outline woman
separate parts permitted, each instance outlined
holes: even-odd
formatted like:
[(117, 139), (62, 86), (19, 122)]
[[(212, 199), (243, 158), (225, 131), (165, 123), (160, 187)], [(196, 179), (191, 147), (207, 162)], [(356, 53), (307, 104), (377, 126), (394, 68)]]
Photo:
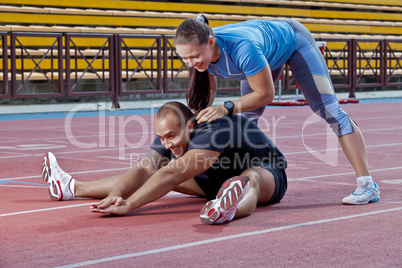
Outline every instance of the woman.
[[(208, 20), (203, 14), (195, 18), (188, 19), (181, 23), (176, 32), (174, 42), (178, 53), (185, 63), (191, 67), (192, 73), (187, 94), (188, 105), (197, 113), (197, 122), (211, 121), (226, 115), (234, 113), (239, 113), (256, 123), (268, 104), (275, 98), (274, 84), (282, 72), (283, 66), (286, 62), (312, 110), (328, 122), (338, 137), (343, 150), (354, 169), (357, 177), (357, 186), (354, 192), (343, 199), (343, 204), (365, 204), (379, 200), (379, 190), (369, 173), (366, 150), (363, 137), (355, 122), (344, 112), (335, 96), (333, 86), (324, 60), (311, 33), (301, 24), (293, 20), (253, 20), (217, 27), (213, 29), (208, 25)], [(242, 97), (234, 101), (226, 101), (223, 105), (211, 106), (215, 97), (217, 86), (216, 77), (241, 80), (240, 88)]]

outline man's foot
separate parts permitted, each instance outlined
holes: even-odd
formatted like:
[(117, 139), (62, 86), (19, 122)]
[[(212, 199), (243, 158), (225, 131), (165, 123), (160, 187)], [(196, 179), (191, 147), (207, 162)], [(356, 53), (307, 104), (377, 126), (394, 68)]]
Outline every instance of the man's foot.
[(224, 222), (232, 220), (234, 217), (239, 203), (242, 199), (249, 185), (249, 177), (245, 176), (237, 176), (239, 177), (234, 177), (225, 181), (220, 189), (217, 194), (216, 199), (210, 201), (206, 203), (200, 212), (200, 218), (203, 223), (208, 225), (213, 224), (220, 224)]
[(374, 202), (379, 201), (380, 197), (380, 191), (378, 185), (375, 183), (373, 183), (373, 186), (370, 186), (368, 181), (363, 180), (358, 178), (357, 181), (357, 186), (353, 193), (348, 196), (343, 198), (342, 203), (344, 204), (357, 205), (362, 204), (366, 204), (370, 202)]
[(61, 169), (54, 155), (49, 151), (45, 156), (43, 160), (42, 169), (42, 177), (45, 182), (49, 183), (49, 194), (51, 199), (55, 201), (65, 200), (69, 200), (74, 198), (74, 188), (75, 180), (68, 174)]

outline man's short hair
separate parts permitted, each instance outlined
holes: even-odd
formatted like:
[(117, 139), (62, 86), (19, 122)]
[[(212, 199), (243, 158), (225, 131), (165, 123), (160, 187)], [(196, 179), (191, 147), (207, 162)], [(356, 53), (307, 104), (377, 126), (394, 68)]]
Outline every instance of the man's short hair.
[(181, 123), (181, 127), (183, 128), (189, 120), (193, 121), (194, 122), (195, 121), (195, 117), (191, 110), (185, 105), (179, 102), (175, 101), (170, 101), (172, 102), (168, 102), (161, 106), (156, 115), (157, 118), (165, 118), (168, 114), (172, 114), (178, 118)]

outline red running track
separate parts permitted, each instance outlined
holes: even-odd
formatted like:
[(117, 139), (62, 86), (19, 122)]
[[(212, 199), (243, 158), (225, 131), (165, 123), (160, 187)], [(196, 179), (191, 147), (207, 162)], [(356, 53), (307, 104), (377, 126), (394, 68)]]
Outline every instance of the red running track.
[(285, 154), (288, 160), (289, 189), (280, 204), (258, 208), (251, 216), (218, 226), (204, 226), (199, 219), (199, 211), (206, 200), (173, 193), (124, 217), (105, 216), (89, 213), (89, 206), (94, 200), (83, 199), (63, 202), (51, 201), (40, 175), (41, 161), (46, 151), (53, 151), (62, 168), (79, 180), (87, 181), (123, 172), (145, 152), (153, 138), (152, 115), (112, 116), (0, 121), (0, 222), (1, 226), (0, 267), (220, 267), (224, 266), (243, 267), (402, 267), (402, 230), (400, 226), (402, 219), (402, 104), (396, 103), (351, 104), (342, 106), (358, 123), (365, 137), (371, 172), (381, 191), (381, 201), (362, 206), (346, 206), (341, 204), (342, 198), (354, 191), (355, 181), (353, 170), (340, 149), (333, 134), (328, 132), (327, 125), (314, 117), (308, 107), (284, 107), (267, 109), (260, 126)]

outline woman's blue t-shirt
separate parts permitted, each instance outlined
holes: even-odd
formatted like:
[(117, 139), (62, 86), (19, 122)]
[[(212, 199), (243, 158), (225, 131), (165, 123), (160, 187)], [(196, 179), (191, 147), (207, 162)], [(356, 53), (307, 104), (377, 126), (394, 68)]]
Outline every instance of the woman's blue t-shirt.
[(288, 23), (278, 20), (250, 20), (245, 22), (235, 23), (213, 28), (214, 35), (221, 52), (221, 56), (217, 63), (211, 63), (208, 67), (208, 72), (218, 77), (236, 80), (242, 80), (259, 72), (268, 64), (272, 71), (281, 67), (289, 60), (295, 49), (296, 45), (296, 39), (294, 31)]

